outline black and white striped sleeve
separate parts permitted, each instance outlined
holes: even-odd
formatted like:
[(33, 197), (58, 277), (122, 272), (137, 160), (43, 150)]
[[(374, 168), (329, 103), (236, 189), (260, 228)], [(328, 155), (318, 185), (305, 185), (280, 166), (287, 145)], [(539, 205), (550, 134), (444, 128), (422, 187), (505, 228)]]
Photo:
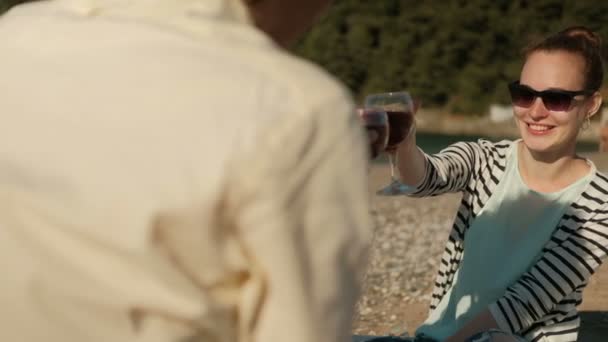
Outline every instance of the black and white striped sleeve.
[(480, 163), (480, 159), (485, 157), (484, 151), (478, 142), (460, 142), (451, 145), (436, 154), (432, 155), (425, 154), (426, 164), (426, 171), (425, 176), (421, 184), (409, 195), (415, 197), (420, 197), (433, 196), (451, 192), (459, 192), (464, 190), (468, 186), (476, 168)]
[[(583, 192), (583, 197), (588, 196), (580, 203), (574, 203), (573, 208), (581, 215), (565, 215), (552, 239), (552, 247), (544, 249), (540, 259), (514, 284), (508, 288), (506, 294), (490, 305), (489, 309), (501, 329), (515, 333), (520, 333), (553, 312), (553, 310), (562, 300), (585, 287), (588, 280), (605, 259), (608, 253), (608, 207), (605, 202), (605, 194), (596, 191), (597, 196), (592, 196)], [(566, 237), (563, 241), (559, 240), (560, 231)], [(581, 219), (580, 216), (587, 216), (587, 219)]]

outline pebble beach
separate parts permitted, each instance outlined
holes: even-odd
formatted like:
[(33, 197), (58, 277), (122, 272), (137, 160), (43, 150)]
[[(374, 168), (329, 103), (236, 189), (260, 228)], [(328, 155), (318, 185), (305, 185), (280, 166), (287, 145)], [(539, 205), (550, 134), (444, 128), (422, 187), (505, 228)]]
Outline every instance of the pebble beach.
[[(356, 307), (356, 312), (353, 322), (353, 334), (364, 335), (376, 335), (399, 334), (407, 332), (411, 335), (427, 316), (430, 297), (441, 256), (446, 241), (461, 198), (461, 194), (448, 194), (430, 198), (411, 198), (403, 196), (385, 197), (375, 195), (374, 191), (389, 183), (390, 173), (387, 164), (375, 164), (370, 168), (369, 175), (370, 195), (375, 228), (362, 293)], [(590, 281), (590, 285), (585, 291), (583, 305), (579, 308), (598, 315), (589, 316), (591, 321), (587, 326), (595, 324), (595, 328), (588, 332), (608, 337), (608, 266), (603, 265)], [(593, 160), (599, 170), (606, 172), (608, 168), (608, 154), (592, 153), (585, 156)], [(597, 339), (585, 338), (580, 340), (595, 341)]]
[(363, 293), (357, 305), (357, 311), (354, 321), (354, 334), (376, 334), (401, 333), (406, 330), (411, 333), (426, 315), (435, 275), (448, 234), (460, 200), (460, 194), (448, 194), (431, 198), (410, 198), (403, 196), (389, 197), (375, 196), (374, 191), (389, 182), (389, 170), (387, 166), (373, 166), (370, 171), (370, 195), (372, 199), (372, 214), (375, 224), (374, 238), (372, 242), (371, 253), (365, 279)]

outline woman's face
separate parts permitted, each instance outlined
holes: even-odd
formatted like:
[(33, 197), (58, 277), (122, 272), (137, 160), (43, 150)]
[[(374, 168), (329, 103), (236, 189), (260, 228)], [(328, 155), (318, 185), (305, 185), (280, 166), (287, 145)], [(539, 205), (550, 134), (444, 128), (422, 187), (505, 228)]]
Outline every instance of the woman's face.
[[(524, 144), (532, 152), (559, 156), (575, 153), (576, 139), (580, 129), (587, 116), (594, 114), (593, 108), (595, 96), (578, 95), (574, 98), (569, 109), (565, 111), (551, 111), (546, 108), (541, 98), (537, 97), (529, 107), (521, 107), (514, 105), (515, 118)], [(553, 90), (579, 91), (584, 90), (585, 78), (584, 74), (585, 62), (581, 56), (565, 51), (538, 51), (531, 54), (526, 61), (520, 74), (520, 84), (538, 91)]]

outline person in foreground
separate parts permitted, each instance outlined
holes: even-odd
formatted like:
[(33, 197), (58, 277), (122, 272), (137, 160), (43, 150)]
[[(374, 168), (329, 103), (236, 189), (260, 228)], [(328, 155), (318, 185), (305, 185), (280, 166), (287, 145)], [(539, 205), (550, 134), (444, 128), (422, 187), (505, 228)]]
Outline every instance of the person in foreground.
[(453, 342), (472, 341), (539, 341), (556, 342), (577, 340), (580, 323), (577, 307), (582, 301), (582, 293), (590, 277), (605, 259), (608, 251), (608, 178), (596, 169), (592, 162), (575, 154), (577, 134), (589, 124), (589, 119), (599, 110), (602, 100), (599, 91), (603, 77), (599, 36), (585, 27), (571, 27), (528, 47), (519, 80), (509, 84), (514, 110), (514, 117), (521, 136), (520, 140), (494, 143), (486, 141), (456, 143), (435, 155), (425, 155), (416, 145), (413, 134), (398, 147), (402, 182), (410, 186), (410, 196), (432, 196), (450, 192), (463, 192), (463, 197), (444, 252), (433, 291), (429, 316), (416, 332), (419, 339)]
[(332, 342), (349, 340), (352, 316), (371, 235), (366, 174), (367, 159), (363, 135), (348, 91), (324, 71), (287, 53), (282, 47), (293, 41), (327, 5), (327, 0), (166, 0), (144, 1), (117, 0), (56, 0), (18, 6), (0, 18), (0, 117), (0, 204), (0, 340), (26, 342), (179, 342), (238, 342), (253, 341)]

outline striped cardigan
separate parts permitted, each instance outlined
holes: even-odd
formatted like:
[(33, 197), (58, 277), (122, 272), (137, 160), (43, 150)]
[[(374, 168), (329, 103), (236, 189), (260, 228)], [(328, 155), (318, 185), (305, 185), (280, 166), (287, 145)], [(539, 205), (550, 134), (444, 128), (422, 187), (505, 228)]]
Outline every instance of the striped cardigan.
[[(498, 298), (489, 307), (501, 329), (520, 335), (531, 341), (544, 341), (551, 342), (576, 341), (580, 324), (577, 306), (582, 303), (582, 292), (591, 276), (608, 254), (608, 177), (597, 171), (591, 181), (577, 200), (566, 209), (549, 241), (545, 245), (539, 260)], [(504, 173), (507, 159), (506, 154), (513, 142), (509, 141), (494, 143), (484, 140), (476, 142), (457, 143), (434, 155), (426, 155), (426, 174), (422, 183), (411, 196), (421, 197), (438, 195), (450, 192), (462, 192), (463, 196), (443, 254), (432, 295), (430, 310), (434, 310), (453, 282), (455, 274), (463, 257), (464, 241), (468, 228), (492, 195)]]

